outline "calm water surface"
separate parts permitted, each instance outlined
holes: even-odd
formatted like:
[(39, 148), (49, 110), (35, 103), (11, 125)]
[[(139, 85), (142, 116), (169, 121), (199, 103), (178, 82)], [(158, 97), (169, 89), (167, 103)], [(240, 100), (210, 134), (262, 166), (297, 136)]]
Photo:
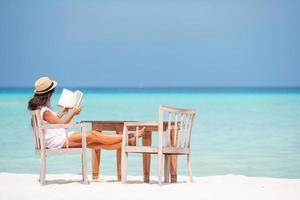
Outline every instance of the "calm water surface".
[[(249, 176), (258, 176), (292, 178), (300, 178), (300, 92), (292, 89), (287, 92), (272, 90), (248, 91), (238, 90), (199, 90), (193, 89), (187, 90), (177, 89), (169, 90), (146, 90), (140, 89), (116, 90), (110, 89), (98, 90), (82, 89), (85, 94), (82, 114), (76, 117), (74, 121), (87, 120), (130, 120), (155, 121), (158, 117), (158, 105), (163, 104), (172, 106), (196, 108), (198, 110), (192, 137), (192, 167), (194, 176), (201, 176), (231, 174), (241, 174)], [(30, 125), (30, 115), (26, 108), (27, 102), (32, 95), (28, 90), (14, 89), (2, 89), (0, 93), (0, 172), (39, 173), (40, 162), (39, 157), (34, 155), (33, 134)], [(80, 173), (80, 156), (55, 156), (48, 158), (47, 173)], [(101, 174), (112, 175), (116, 174), (116, 164), (114, 151), (102, 151), (101, 164)], [(142, 175), (142, 161), (140, 155), (129, 155), (129, 174), (136, 175)], [(184, 156), (179, 161), (179, 174), (187, 174), (185, 165), (186, 161)], [(157, 156), (152, 157), (152, 175), (156, 175), (157, 164)], [(52, 101), (52, 105), (55, 109), (60, 92), (58, 90)], [(89, 150), (89, 170), (91, 171), (91, 154)]]

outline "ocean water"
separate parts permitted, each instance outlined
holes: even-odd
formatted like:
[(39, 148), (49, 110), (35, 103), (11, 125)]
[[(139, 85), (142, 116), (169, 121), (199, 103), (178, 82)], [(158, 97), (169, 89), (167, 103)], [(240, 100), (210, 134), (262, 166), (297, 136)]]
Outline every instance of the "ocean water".
[[(74, 119), (74, 121), (89, 120), (123, 120), (156, 121), (158, 117), (158, 104), (198, 109), (192, 136), (192, 168), (194, 176), (203, 176), (233, 174), (240, 174), (250, 176), (255, 176), (289, 178), (300, 178), (300, 93), (299, 89), (211, 89), (129, 89), (91, 89), (81, 88), (85, 94), (82, 113)], [(39, 173), (40, 163), (40, 158), (34, 154), (33, 135), (30, 124), (30, 115), (26, 108), (27, 102), (33, 94), (27, 89), (5, 89), (1, 88), (0, 96), (0, 172), (27, 173)], [(54, 156), (48, 158), (47, 173), (80, 173), (80, 156)], [(114, 151), (102, 151), (100, 173), (106, 175), (116, 175), (116, 158)], [(130, 155), (128, 169), (130, 175), (142, 175), (142, 160), (140, 155)], [(179, 162), (179, 174), (187, 175), (185, 157), (180, 155)], [(151, 175), (157, 175), (157, 158), (154, 154), (151, 163)], [(58, 90), (52, 100), (52, 106), (56, 109), (60, 90)], [(91, 152), (88, 150), (89, 162), (89, 170), (91, 173)]]

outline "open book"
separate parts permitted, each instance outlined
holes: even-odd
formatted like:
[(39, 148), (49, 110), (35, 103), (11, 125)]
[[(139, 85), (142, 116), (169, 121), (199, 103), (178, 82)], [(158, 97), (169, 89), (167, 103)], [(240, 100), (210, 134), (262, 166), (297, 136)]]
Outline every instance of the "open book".
[(71, 108), (76, 107), (80, 107), (82, 101), (83, 95), (83, 93), (82, 92), (78, 90), (74, 92), (73, 92), (69, 90), (64, 88), (58, 102), (58, 105), (62, 107)]

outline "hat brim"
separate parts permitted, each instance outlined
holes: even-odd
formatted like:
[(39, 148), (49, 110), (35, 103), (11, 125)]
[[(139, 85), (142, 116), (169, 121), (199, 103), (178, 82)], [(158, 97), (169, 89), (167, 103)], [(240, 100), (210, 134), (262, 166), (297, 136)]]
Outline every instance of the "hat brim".
[(42, 94), (46, 93), (55, 88), (56, 88), (57, 84), (57, 82), (53, 80), (52, 81), (53, 84), (52, 87), (44, 91), (36, 91), (36, 88), (34, 91), (35, 94)]

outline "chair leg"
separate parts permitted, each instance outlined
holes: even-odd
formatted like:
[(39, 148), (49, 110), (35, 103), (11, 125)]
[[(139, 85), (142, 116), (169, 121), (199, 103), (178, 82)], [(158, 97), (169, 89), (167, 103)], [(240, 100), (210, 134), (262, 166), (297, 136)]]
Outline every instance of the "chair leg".
[(41, 162), (40, 177), (40, 183), (41, 185), (45, 185), (46, 168), (46, 155), (41, 155)]
[(192, 172), (191, 167), (191, 163), (190, 154), (188, 154), (187, 157), (187, 161), (188, 173), (190, 181), (191, 182), (193, 182)]
[(83, 182), (84, 184), (88, 184), (87, 168), (87, 162), (86, 151), (83, 151), (82, 154), (82, 168)]
[(164, 160), (165, 158), (164, 163), (164, 181), (167, 183), (169, 183), (170, 179), (169, 181), (170, 175), (170, 158), (167, 154), (165, 155), (164, 156)]
[(163, 158), (162, 160), (163, 154), (162, 153), (158, 153), (158, 184), (161, 185), (162, 185), (162, 174), (163, 162)]
[(123, 148), (122, 150), (122, 154), (121, 159), (122, 157), (121, 166), (122, 171), (121, 169), (121, 175), (122, 183), (126, 183), (127, 177), (127, 165), (128, 157), (128, 153), (125, 152)]

